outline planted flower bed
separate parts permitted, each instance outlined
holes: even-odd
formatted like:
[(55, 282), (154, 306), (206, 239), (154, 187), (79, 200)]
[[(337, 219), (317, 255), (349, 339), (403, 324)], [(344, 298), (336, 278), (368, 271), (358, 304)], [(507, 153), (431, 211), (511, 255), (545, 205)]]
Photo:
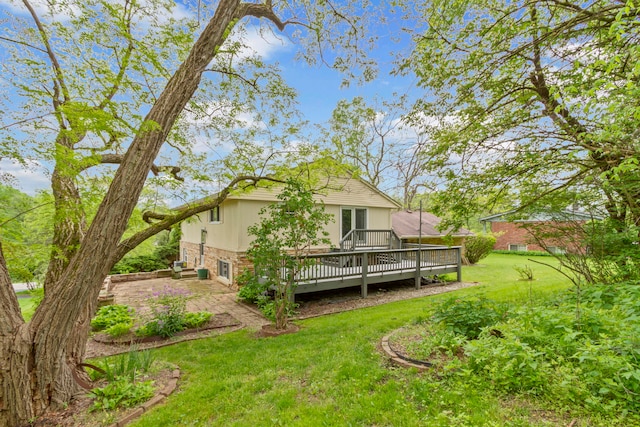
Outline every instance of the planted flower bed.
[(112, 305), (101, 307), (92, 321), (91, 325), (94, 332), (102, 332), (93, 337), (100, 342), (131, 343), (150, 341), (169, 338), (186, 331), (206, 329), (217, 325), (211, 324), (213, 314), (205, 311), (197, 312), (188, 312), (186, 308), (187, 301), (192, 296), (188, 291), (166, 287), (163, 291), (155, 293), (149, 301), (150, 312), (138, 315), (132, 307), (124, 305)]

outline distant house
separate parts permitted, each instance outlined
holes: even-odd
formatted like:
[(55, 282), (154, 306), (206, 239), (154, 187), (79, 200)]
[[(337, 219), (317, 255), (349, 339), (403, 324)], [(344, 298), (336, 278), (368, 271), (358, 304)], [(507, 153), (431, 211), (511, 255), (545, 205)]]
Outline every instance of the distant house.
[(436, 245), (464, 246), (464, 239), (475, 234), (470, 231), (462, 228), (452, 233), (451, 229), (437, 230), (442, 219), (431, 213), (408, 210), (404, 210), (392, 213), (392, 229), (402, 241), (404, 247), (408, 244), (416, 244), (420, 242), (423, 244)]
[[(575, 252), (583, 247), (579, 228), (588, 221), (601, 219), (590, 214), (577, 211), (566, 210), (558, 213), (539, 213), (526, 215), (512, 211), (491, 215), (480, 219), (485, 231), (490, 231), (498, 238), (493, 250), (526, 251), (542, 251), (547, 250), (553, 253)], [(535, 239), (533, 232), (537, 235)]]
[[(246, 251), (254, 238), (247, 233), (248, 227), (260, 221), (259, 211), (269, 204), (279, 202), (276, 196), (279, 190), (278, 186), (267, 189), (258, 188), (246, 193), (231, 195), (219, 206), (211, 210), (200, 214), (182, 223), (181, 259), (187, 263), (187, 267), (205, 268), (209, 270), (211, 277), (228, 286), (236, 288), (236, 279), (241, 271), (250, 265), (246, 257)], [(326, 212), (334, 215), (334, 221), (328, 225), (327, 230), (332, 245), (314, 248), (312, 252), (327, 252), (332, 248), (340, 248), (341, 240), (354, 230), (391, 230), (391, 212), (401, 207), (398, 203), (366, 182), (356, 178), (334, 178), (331, 184), (332, 190), (327, 190), (325, 195), (316, 195), (315, 199), (324, 203)], [(360, 238), (360, 234), (350, 234)]]

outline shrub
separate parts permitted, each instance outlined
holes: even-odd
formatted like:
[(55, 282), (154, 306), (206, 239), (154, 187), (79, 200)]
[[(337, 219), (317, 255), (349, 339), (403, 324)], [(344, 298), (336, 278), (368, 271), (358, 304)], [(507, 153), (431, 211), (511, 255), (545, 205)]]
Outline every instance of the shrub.
[(96, 315), (91, 322), (91, 326), (94, 331), (104, 331), (111, 334), (109, 330), (117, 334), (120, 331), (127, 326), (127, 330), (133, 326), (133, 316), (134, 311), (130, 306), (116, 304), (102, 307), (97, 311)]
[(118, 323), (109, 327), (103, 331), (110, 336), (115, 338), (126, 335), (130, 330), (133, 326), (133, 321), (125, 323)]
[(168, 264), (167, 261), (154, 254), (150, 255), (128, 256), (124, 258), (116, 264), (115, 264), (110, 273), (113, 274), (123, 274), (137, 272), (149, 272), (167, 268)]
[(266, 294), (267, 290), (267, 285), (266, 281), (261, 284), (257, 277), (251, 270), (245, 269), (238, 277), (237, 281), (240, 288), (237, 295), (239, 299), (248, 303), (257, 304), (260, 297)]
[(328, 234), (324, 228), (332, 219), (332, 215), (325, 212), (322, 204), (318, 205), (314, 202), (312, 192), (300, 182), (290, 178), (277, 197), (280, 201), (264, 208), (259, 212), (260, 222), (248, 228), (248, 234), (255, 237), (247, 251), (247, 256), (254, 265), (258, 276), (266, 277), (267, 289), (273, 290), (273, 300), (265, 306), (272, 315), (277, 329), (285, 329), (288, 323), (288, 319), (293, 310), (292, 299), (296, 284), (295, 277), (306, 265), (307, 261), (301, 256), (309, 254), (310, 248), (323, 244), (330, 244)]
[(568, 291), (563, 298), (546, 301), (510, 313), (509, 318), (492, 326), (502, 332), (499, 339), (486, 327), (480, 334), (478, 339), (465, 344), (466, 364), (456, 373), (466, 380), (484, 378), (490, 386), (500, 391), (531, 394), (542, 396), (562, 408), (572, 405), (584, 406), (607, 417), (636, 415), (640, 409), (640, 401), (636, 398), (640, 392), (640, 338), (640, 327), (636, 321), (640, 313), (637, 302), (640, 290), (637, 284), (621, 284), (616, 287), (605, 286), (585, 287), (585, 297), (577, 307), (575, 292)]
[(185, 329), (183, 320), (186, 312), (186, 302), (190, 292), (180, 289), (174, 289), (166, 286), (162, 292), (154, 293), (154, 298), (150, 302), (150, 306), (153, 319), (151, 323), (155, 332), (153, 335), (157, 335), (168, 338)]
[(186, 329), (200, 327), (210, 320), (213, 314), (206, 312), (186, 313), (186, 304), (189, 297), (189, 292), (181, 289), (174, 289), (170, 287), (166, 287), (162, 292), (154, 293), (154, 297), (149, 303), (151, 310), (148, 321), (140, 328), (136, 332), (137, 335), (144, 336), (152, 336), (157, 335), (164, 338), (168, 338)]
[(544, 353), (536, 350), (527, 344), (518, 340), (508, 339), (499, 339), (487, 333), (483, 333), (479, 340), (468, 342), (465, 346), (465, 354), (468, 358), (468, 364), (472, 372), (482, 374), (490, 378), (495, 388), (506, 391), (526, 391), (531, 394), (542, 394), (543, 390), (549, 379), (549, 364), (544, 358)]
[(151, 254), (127, 256), (114, 265), (110, 274), (122, 274), (138, 272), (149, 272), (168, 268), (172, 262), (178, 259), (181, 233), (180, 225), (176, 224), (169, 233), (159, 234), (156, 243), (157, 245)]
[(467, 261), (471, 264), (475, 264), (479, 261), (487, 256), (491, 251), (496, 242), (496, 238), (494, 236), (487, 234), (478, 234), (474, 236), (467, 237), (464, 244), (465, 248), (464, 255)]
[(534, 256), (538, 257), (540, 256), (553, 257), (553, 254), (545, 251), (537, 251), (533, 250), (529, 251), (524, 251), (502, 250), (492, 250), (491, 253), (498, 254), (512, 255), (519, 256), (526, 256), (530, 257)]
[(90, 376), (93, 381), (104, 377), (110, 383), (106, 386), (92, 389), (89, 395), (95, 400), (89, 410), (112, 410), (121, 407), (131, 407), (150, 399), (154, 393), (153, 381), (136, 382), (139, 375), (148, 371), (154, 362), (153, 354), (149, 350), (142, 351), (132, 348), (128, 353), (122, 354), (98, 364), (104, 370), (104, 374), (97, 371), (92, 371)]
[(506, 316), (507, 308), (504, 304), (499, 304), (491, 300), (481, 297), (474, 299), (468, 299), (464, 300), (453, 297), (446, 300), (437, 308), (432, 318), (436, 322), (443, 324), (448, 330), (465, 336), (469, 339), (473, 339), (477, 338), (483, 328), (490, 326), (494, 324)]
[(89, 394), (94, 400), (93, 404), (90, 408), (90, 411), (103, 410), (113, 410), (122, 407), (126, 408), (135, 406), (150, 399), (154, 394), (153, 381), (138, 382), (134, 383), (129, 381), (125, 378), (120, 378), (104, 387), (100, 388), (94, 388)]
[(532, 270), (530, 266), (526, 264), (523, 266), (515, 266), (513, 267), (519, 275), (521, 280), (533, 281), (534, 279), (534, 275)]
[(207, 312), (198, 312), (194, 313), (186, 313), (183, 320), (183, 326), (187, 329), (199, 328), (207, 323), (211, 318), (214, 314)]
[(149, 350), (139, 351), (134, 346), (129, 352), (98, 362), (98, 366), (104, 370), (104, 374), (97, 371), (90, 371), (90, 377), (93, 381), (104, 378), (111, 383), (119, 378), (128, 378), (132, 383), (138, 375), (138, 374), (148, 372), (155, 360), (154, 356)]

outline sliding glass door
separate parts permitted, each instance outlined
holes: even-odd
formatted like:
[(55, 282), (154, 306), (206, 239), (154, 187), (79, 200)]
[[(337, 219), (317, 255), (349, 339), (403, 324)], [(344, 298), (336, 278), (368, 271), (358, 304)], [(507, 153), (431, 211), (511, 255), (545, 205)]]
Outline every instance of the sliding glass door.
[[(341, 209), (341, 226), (342, 238), (353, 229), (363, 230), (367, 229), (367, 208), (343, 207)], [(359, 241), (365, 240), (365, 233), (358, 233), (359, 235), (355, 238)]]

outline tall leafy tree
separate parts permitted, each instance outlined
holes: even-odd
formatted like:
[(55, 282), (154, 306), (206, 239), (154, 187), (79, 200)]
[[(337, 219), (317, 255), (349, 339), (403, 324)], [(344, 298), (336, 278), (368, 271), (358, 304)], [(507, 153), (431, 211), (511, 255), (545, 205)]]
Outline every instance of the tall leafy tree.
[(410, 208), (418, 191), (435, 188), (435, 184), (433, 162), (428, 150), (430, 142), (429, 136), (412, 123), (417, 119), (408, 120), (407, 115), (410, 109), (406, 96), (394, 95), (392, 100), (378, 100), (368, 101), (359, 96), (352, 99), (339, 101), (334, 110), (325, 133), (327, 140), (339, 159), (357, 169), (365, 179), (380, 189), (398, 194), (405, 207)]
[[(171, 14), (177, 3), (168, 0), (84, 1), (52, 1), (37, 9), (29, 0), (11, 3), (15, 11), (3, 24), (3, 83), (11, 86), (2, 108), (0, 155), (28, 163), (36, 161), (52, 164), (51, 181), (54, 203), (52, 253), (44, 280), (45, 297), (29, 323), (23, 320), (0, 247), (0, 425), (22, 425), (48, 409), (65, 405), (78, 390), (76, 366), (83, 358), (89, 323), (104, 278), (116, 261), (141, 242), (189, 216), (215, 206), (240, 186), (257, 182), (263, 177), (244, 172), (232, 160), (226, 168), (236, 173), (220, 176), (223, 181), (218, 197), (168, 213), (147, 213), (151, 226), (126, 238), (122, 238), (146, 183), (156, 174), (175, 188), (181, 184), (180, 166), (161, 163), (161, 159), (185, 154), (188, 161), (201, 159), (186, 131), (188, 120), (205, 118), (212, 124), (208, 129), (232, 132), (244, 107), (265, 104), (274, 107), (260, 118), (269, 127), (277, 126), (278, 108), (290, 108), (291, 98), (276, 70), (242, 54), (242, 22), (261, 20), (267, 31), (286, 31), (295, 24), (299, 30), (286, 33), (309, 41), (301, 55), (327, 61), (326, 49), (345, 47), (344, 51), (335, 50), (331, 64), (344, 71), (356, 69), (358, 64), (368, 67), (360, 53), (367, 40), (361, 37), (364, 20), (349, 20), (350, 16), (358, 16), (367, 3), (336, 5), (332, 3), (264, 1), (255, 3), (230, 0), (196, 3), (202, 6), (194, 19), (174, 19)], [(107, 176), (108, 190), (100, 199), (95, 214), (89, 215), (82, 196), (81, 185), (92, 176)], [(208, 97), (198, 90), (214, 90), (218, 97)], [(263, 170), (257, 165), (248, 165), (248, 172)], [(162, 153), (169, 146), (174, 156)], [(251, 133), (257, 126), (245, 126)]]
[(580, 3), (560, 1), (437, 0), (423, 3), (421, 10), (429, 28), (416, 36), (416, 46), (412, 56), (403, 62), (400, 70), (416, 72), (420, 86), (428, 90), (428, 95), (415, 105), (415, 113), (437, 119), (437, 126), (424, 127), (435, 139), (432, 152), (440, 161), (453, 163), (445, 170), (449, 183), (441, 201), (460, 219), (484, 208), (477, 202), (490, 203), (510, 191), (516, 191), (521, 205), (548, 204), (552, 197), (566, 206), (571, 203), (604, 205), (609, 217), (638, 224), (640, 220), (640, 175), (638, 167), (638, 120), (640, 116), (639, 91), (640, 30), (637, 24), (639, 9), (631, 2), (598, 0)]
[(33, 211), (39, 210), (41, 215), (46, 218), (52, 210), (47, 208), (51, 201), (44, 201), (42, 195), (33, 198), (26, 194), (7, 186), (0, 185), (0, 238), (4, 243), (7, 264), (12, 265), (10, 272), (13, 280), (23, 282), (34, 282), (46, 266), (48, 242), (49, 235), (44, 236), (39, 233), (41, 229), (35, 226)]
[(309, 255), (314, 248), (331, 243), (325, 228), (333, 219), (333, 215), (325, 212), (323, 204), (314, 202), (312, 191), (300, 181), (290, 177), (276, 197), (279, 201), (260, 210), (260, 222), (249, 227), (248, 234), (255, 237), (246, 253), (255, 267), (255, 275), (266, 281), (265, 288), (274, 290), (273, 307), (273, 316), (276, 329), (287, 329), (289, 315), (292, 310), (296, 284), (296, 279), (309, 263), (303, 256)]

